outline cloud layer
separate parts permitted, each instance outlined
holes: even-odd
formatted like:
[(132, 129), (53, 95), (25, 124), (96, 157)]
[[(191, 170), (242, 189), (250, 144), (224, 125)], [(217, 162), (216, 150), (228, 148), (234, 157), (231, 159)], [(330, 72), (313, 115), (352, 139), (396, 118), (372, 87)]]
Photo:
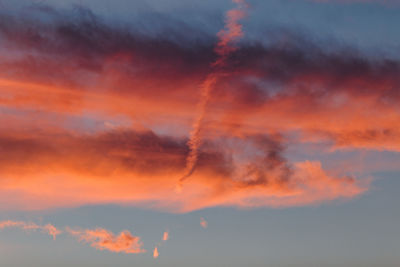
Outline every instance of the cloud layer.
[[(322, 143), (331, 151), (340, 149), (400, 151), (399, 108), (400, 62), (389, 58), (374, 59), (348, 48), (327, 49), (289, 32), (266, 43), (241, 43), (227, 54), (222, 43), (231, 34), (239, 37), (242, 30), (236, 22), (244, 14), (228, 13), (227, 23), (235, 30), (220, 33), (219, 39), (211, 36), (196, 40), (183, 37), (188, 29), (184, 27), (178, 38), (147, 34), (140, 31), (112, 25), (83, 8), (68, 12), (37, 6), (29, 16), (0, 13), (0, 123), (0, 175), (1, 209), (36, 209), (110, 203), (138, 205), (177, 212), (184, 212), (213, 206), (260, 207), (282, 207), (314, 204), (339, 199), (349, 199), (360, 195), (368, 189), (368, 182), (337, 170), (325, 170), (319, 160), (289, 162), (287, 148), (294, 144)], [(212, 65), (222, 55), (226, 56), (222, 75), (214, 82), (202, 121), (202, 140), (197, 149), (197, 163), (181, 194), (176, 194), (175, 188), (184, 173), (191, 148), (188, 144), (192, 124), (197, 115), (195, 107), (201, 96), (200, 86), (212, 70)], [(203, 36), (200, 31), (190, 29), (191, 35)]]

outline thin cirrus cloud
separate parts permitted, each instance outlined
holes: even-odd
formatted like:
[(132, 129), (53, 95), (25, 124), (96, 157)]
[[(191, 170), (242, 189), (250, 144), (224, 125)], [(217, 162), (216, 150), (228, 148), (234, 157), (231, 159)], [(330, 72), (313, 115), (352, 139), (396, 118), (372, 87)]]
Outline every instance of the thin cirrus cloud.
[[(86, 9), (77, 9), (71, 13), (59, 10), (38, 8), (22, 19), (18, 14), (10, 15), (0, 12), (0, 103), (2, 111), (0, 118), (0, 198), (7, 198), (7, 204), (0, 209), (38, 209), (108, 203), (127, 204), (177, 212), (185, 212), (214, 206), (232, 206), (241, 208), (313, 205), (338, 199), (350, 199), (359, 196), (369, 188), (369, 181), (337, 170), (327, 170), (319, 160), (290, 161), (287, 154), (292, 144), (322, 143), (332, 150), (353, 150), (400, 151), (400, 113), (399, 108), (400, 62), (389, 58), (373, 59), (347, 48), (328, 49), (287, 32), (284, 39), (267, 44), (242, 42), (226, 56), (223, 74), (215, 83), (204, 113), (202, 141), (197, 150), (197, 160), (182, 192), (176, 195), (175, 188), (185, 171), (187, 159), (190, 153), (189, 133), (197, 114), (194, 109), (200, 98), (200, 87), (218, 56), (215, 46), (219, 39), (210, 36), (197, 43), (184, 38), (148, 35), (108, 23)], [(78, 118), (84, 114), (95, 114), (97, 120), (123, 116), (130, 122), (122, 127), (83, 130), (84, 122), (73, 129), (67, 128), (64, 122), (71, 117)], [(200, 36), (202, 32), (191, 29), (191, 34)]]

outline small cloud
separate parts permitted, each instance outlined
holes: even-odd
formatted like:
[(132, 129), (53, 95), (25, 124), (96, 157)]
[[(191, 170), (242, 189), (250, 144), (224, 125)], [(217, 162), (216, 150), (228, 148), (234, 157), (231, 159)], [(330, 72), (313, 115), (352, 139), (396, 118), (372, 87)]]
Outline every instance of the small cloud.
[(53, 237), (53, 240), (55, 240), (57, 235), (61, 234), (62, 232), (62, 231), (58, 229), (54, 226), (50, 224), (46, 224), (46, 225), (42, 227), (42, 229), (45, 233), (46, 232)]
[(169, 239), (169, 232), (167, 231), (165, 231), (163, 235), (163, 239), (161, 240), (166, 241)]
[(131, 235), (131, 233), (125, 230), (118, 235), (115, 235), (111, 232), (105, 229), (99, 228), (93, 230), (89, 229), (81, 230), (74, 230), (67, 228), (67, 232), (72, 235), (77, 237), (81, 241), (88, 243), (93, 247), (99, 250), (107, 250), (118, 253), (135, 254), (139, 253), (143, 253), (146, 251), (142, 247), (142, 243), (139, 237)]
[(159, 254), (157, 246), (154, 248), (153, 255), (153, 257), (156, 258), (158, 258)]
[(208, 223), (202, 216), (200, 219), (200, 224), (203, 228), (207, 228), (208, 227)]

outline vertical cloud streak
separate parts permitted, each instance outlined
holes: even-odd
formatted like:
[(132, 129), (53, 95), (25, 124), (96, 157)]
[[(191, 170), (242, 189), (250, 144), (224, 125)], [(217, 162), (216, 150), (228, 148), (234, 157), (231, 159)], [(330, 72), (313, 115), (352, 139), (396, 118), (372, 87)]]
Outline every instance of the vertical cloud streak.
[(247, 3), (243, 0), (231, 0), (237, 4), (236, 8), (228, 11), (226, 15), (225, 26), (217, 35), (219, 40), (214, 50), (218, 56), (215, 62), (212, 64), (213, 70), (204, 81), (201, 87), (201, 98), (198, 104), (198, 115), (193, 124), (188, 143), (190, 150), (189, 155), (187, 156), (185, 172), (178, 187), (178, 191), (180, 191), (184, 181), (191, 176), (196, 166), (198, 158), (198, 151), (202, 141), (201, 132), (206, 113), (207, 106), (210, 100), (210, 96), (220, 75), (221, 70), (225, 65), (229, 55), (236, 50), (236, 47), (232, 44), (243, 36), (242, 26), (239, 22), (240, 19), (244, 18), (246, 14), (245, 10), (247, 7)]

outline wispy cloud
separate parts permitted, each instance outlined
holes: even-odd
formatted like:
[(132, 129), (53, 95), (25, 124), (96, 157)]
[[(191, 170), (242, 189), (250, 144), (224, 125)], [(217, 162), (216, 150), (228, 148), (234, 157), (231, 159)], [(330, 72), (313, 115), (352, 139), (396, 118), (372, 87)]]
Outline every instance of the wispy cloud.
[(123, 231), (117, 235), (103, 228), (89, 229), (74, 229), (67, 227), (63, 231), (51, 224), (41, 225), (31, 222), (17, 221), (7, 220), (5, 221), (0, 221), (0, 229), (10, 228), (10, 227), (22, 229), (26, 231), (32, 231), (39, 230), (52, 236), (55, 241), (57, 236), (64, 233), (69, 234), (75, 237), (80, 241), (88, 243), (93, 247), (99, 250), (107, 250), (113, 252), (131, 254), (144, 253), (147, 251), (142, 248), (143, 244), (140, 237), (134, 236), (127, 230)]
[(41, 225), (32, 222), (16, 221), (6, 220), (8, 221), (1, 221), (0, 224), (0, 229), (11, 228), (9, 227), (18, 228), (28, 231), (32, 231), (39, 230), (53, 237), (54, 241), (56, 239), (57, 235), (61, 234), (63, 232), (51, 224)]
[(128, 231), (124, 231), (115, 236), (112, 232), (102, 228), (93, 229), (75, 230), (68, 228), (65, 230), (70, 234), (78, 238), (78, 240), (83, 242), (88, 243), (93, 247), (99, 250), (108, 250), (114, 252), (131, 254), (144, 253), (145, 251), (142, 247), (142, 243), (139, 237), (133, 235)]
[(201, 98), (198, 104), (198, 114), (193, 123), (188, 144), (190, 151), (187, 157), (185, 171), (183, 176), (180, 180), (180, 184), (178, 186), (178, 191), (180, 191), (183, 183), (193, 172), (198, 160), (198, 151), (202, 143), (202, 130), (206, 113), (206, 110), (212, 93), (221, 73), (222, 69), (227, 63), (228, 56), (237, 49), (233, 43), (243, 36), (242, 26), (239, 22), (239, 20), (245, 17), (245, 9), (247, 6), (246, 2), (241, 0), (233, 0), (233, 2), (237, 4), (237, 7), (228, 11), (226, 15), (225, 28), (218, 32), (218, 42), (214, 49), (218, 57), (212, 64), (214, 68), (201, 85)]

